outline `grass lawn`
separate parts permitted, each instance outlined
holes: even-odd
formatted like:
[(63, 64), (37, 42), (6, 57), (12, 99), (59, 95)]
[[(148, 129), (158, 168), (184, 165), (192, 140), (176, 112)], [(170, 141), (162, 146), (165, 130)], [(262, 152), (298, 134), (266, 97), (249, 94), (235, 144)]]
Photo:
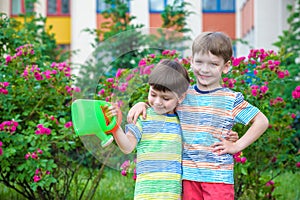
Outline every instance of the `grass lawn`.
[[(125, 177), (120, 174), (120, 171), (114, 170), (107, 168), (101, 181), (98, 189), (94, 197), (94, 200), (102, 199), (109, 200), (121, 199), (124, 200), (133, 200), (134, 186), (135, 182), (133, 181), (131, 177)], [(273, 194), (279, 196), (276, 200), (300, 200), (300, 172), (294, 173), (288, 172), (276, 178), (275, 181), (276, 187)], [(2, 184), (0, 184), (0, 200), (25, 200), (14, 191), (6, 187)]]
[(120, 171), (114, 170), (107, 168), (105, 172), (105, 176), (101, 181), (97, 192), (94, 199), (97, 200), (99, 199), (112, 200), (120, 199), (125, 200), (132, 200), (133, 198), (135, 181), (131, 178), (133, 174), (129, 174), (128, 178), (127, 176), (125, 177), (121, 175)]
[[(132, 176), (125, 177), (121, 175), (120, 171), (115, 170), (108, 168), (105, 171), (104, 176), (101, 180), (93, 199), (96, 200), (118, 200), (116, 199), (125, 200), (132, 200), (133, 198), (135, 181), (130, 177)], [(0, 183), (0, 200), (24, 200), (26, 199), (13, 190)], [(73, 190), (75, 189), (74, 187)], [(71, 191), (72, 193), (72, 188)]]
[(300, 173), (298, 170), (298, 172), (294, 174), (290, 172), (288, 172), (280, 176), (275, 179), (275, 186), (277, 181), (279, 183), (281, 184), (277, 186), (274, 191), (274, 195), (281, 195), (275, 200), (300, 200)]

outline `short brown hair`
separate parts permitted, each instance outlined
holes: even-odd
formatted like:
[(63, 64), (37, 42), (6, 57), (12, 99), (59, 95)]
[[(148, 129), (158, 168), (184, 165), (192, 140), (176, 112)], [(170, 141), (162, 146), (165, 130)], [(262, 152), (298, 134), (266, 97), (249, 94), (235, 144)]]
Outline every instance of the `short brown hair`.
[(149, 76), (148, 83), (156, 90), (165, 92), (166, 91), (172, 91), (176, 93), (179, 97), (188, 89), (190, 83), (190, 79), (187, 71), (181, 64), (176, 61), (172, 60), (164, 59), (156, 65)]
[(231, 39), (225, 33), (221, 32), (204, 32), (197, 36), (193, 42), (192, 49), (192, 54), (194, 58), (194, 54), (199, 53), (203, 54), (209, 52), (216, 56), (219, 56), (223, 58), (225, 62), (230, 61), (233, 54), (232, 45)]

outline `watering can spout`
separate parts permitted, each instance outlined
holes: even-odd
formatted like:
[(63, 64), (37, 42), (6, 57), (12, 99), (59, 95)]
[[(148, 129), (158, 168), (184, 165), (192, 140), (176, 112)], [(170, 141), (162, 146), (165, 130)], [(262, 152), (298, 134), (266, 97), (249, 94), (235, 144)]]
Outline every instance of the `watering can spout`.
[(101, 146), (105, 147), (109, 145), (113, 140), (113, 136), (106, 133), (110, 132), (116, 125), (116, 117), (113, 117), (110, 122), (107, 122), (105, 115), (101, 107), (105, 106), (105, 105), (109, 106), (110, 104), (104, 101), (98, 100), (78, 99), (73, 102), (71, 108), (72, 120), (74, 128), (76, 135), (80, 136), (84, 136), (95, 135), (101, 140)]
[[(113, 136), (111, 135), (106, 135), (106, 133), (104, 132), (96, 132), (95, 134), (99, 139), (100, 137), (101, 142), (101, 146), (104, 147), (105, 147), (112, 143), (113, 139)], [(104, 136), (106, 137), (103, 137)]]

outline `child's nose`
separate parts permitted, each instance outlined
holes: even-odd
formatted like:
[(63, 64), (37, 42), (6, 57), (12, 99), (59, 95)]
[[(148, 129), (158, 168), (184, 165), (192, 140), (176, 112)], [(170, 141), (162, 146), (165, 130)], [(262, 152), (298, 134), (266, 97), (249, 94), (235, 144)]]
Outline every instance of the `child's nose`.
[(155, 100), (155, 104), (159, 105), (162, 104), (162, 100), (160, 98), (156, 98)]
[(203, 63), (202, 68), (201, 66), (200, 71), (205, 72), (209, 72), (210, 70), (210, 65), (206, 63)]

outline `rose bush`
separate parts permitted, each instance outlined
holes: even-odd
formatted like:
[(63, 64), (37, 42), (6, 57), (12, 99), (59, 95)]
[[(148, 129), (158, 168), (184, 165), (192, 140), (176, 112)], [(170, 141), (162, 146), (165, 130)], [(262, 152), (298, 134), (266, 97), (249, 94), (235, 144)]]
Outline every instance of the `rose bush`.
[[(27, 17), (23, 24), (1, 13), (0, 24), (0, 103), (0, 183), (12, 189), (28, 199), (64, 199), (69, 198), (73, 199), (92, 198), (104, 171), (97, 168), (103, 166), (85, 150), (82, 143), (74, 133), (71, 121), (70, 105), (72, 101), (72, 95), (80, 90), (73, 86), (70, 68), (64, 53), (59, 49), (53, 36), (48, 33), (43, 25), (44, 18)], [(30, 43), (24, 45), (26, 41)]]
[[(245, 163), (237, 163), (235, 167), (235, 187), (237, 196), (241, 198), (276, 198), (273, 193), (276, 186), (281, 184), (275, 181), (276, 177), (287, 171), (295, 172), (299, 168), (297, 163), (300, 163), (299, 148), (300, 148), (298, 140), (296, 127), (294, 125), (297, 115), (299, 118), (299, 98), (295, 98), (292, 93), (286, 94), (286, 85), (291, 85), (300, 84), (295, 77), (290, 76), (287, 66), (281, 64), (286, 59), (286, 55), (282, 55), (272, 51), (267, 51), (263, 49), (254, 49), (249, 52), (249, 57), (233, 58), (233, 64), (231, 73), (223, 79), (224, 85), (234, 89), (243, 93), (246, 99), (251, 103), (256, 106), (268, 117), (270, 125), (268, 130), (262, 136), (259, 140), (243, 151), (243, 155), (248, 159)], [(244, 133), (247, 127), (236, 126), (235, 130), (240, 133)], [(233, 84), (229, 86), (229, 80), (232, 80)]]
[[(296, 128), (294, 124), (299, 116), (300, 99), (299, 96), (300, 84), (295, 77), (290, 76), (287, 66), (281, 64), (287, 56), (278, 54), (273, 51), (267, 51), (263, 49), (254, 49), (249, 52), (248, 57), (232, 58), (232, 68), (230, 73), (223, 76), (223, 86), (242, 92), (246, 100), (256, 106), (267, 116), (270, 122), (269, 129), (264, 133), (260, 139), (242, 152), (234, 155), (235, 163), (235, 190), (237, 198), (252, 199), (267, 198), (271, 199), (277, 197), (272, 192), (279, 183), (274, 179), (284, 172), (288, 171), (295, 172), (299, 167), (300, 160), (299, 151), (300, 146)], [(119, 69), (114, 77), (101, 77), (98, 90), (98, 98), (110, 101), (117, 101), (122, 110), (124, 115), (126, 115), (130, 107), (136, 103), (142, 101), (147, 101), (148, 86), (147, 85), (147, 77), (156, 63), (165, 58), (173, 59), (179, 61), (183, 66), (187, 68), (192, 78), (194, 77), (190, 69), (189, 58), (181, 58), (179, 54), (174, 50), (165, 50), (159, 55), (151, 54), (141, 60), (136, 68), (131, 70), (127, 69)], [(284, 86), (292, 82), (298, 84), (291, 94), (286, 95)], [(238, 125), (233, 128), (238, 132), (241, 137), (248, 127)], [(128, 172), (133, 172), (132, 167), (135, 163), (131, 161), (131, 166), (125, 161), (127, 171), (121, 173), (126, 176)], [(283, 98), (284, 95), (289, 98)]]
[(23, 195), (28, 198), (36, 198), (35, 191), (40, 192), (40, 197), (44, 196), (44, 191), (49, 191), (56, 185), (60, 185), (58, 178), (66, 171), (62, 169), (63, 162), (67, 162), (68, 158), (67, 155), (68, 151), (76, 148), (76, 140), (70, 120), (70, 114), (69, 105), (71, 101), (71, 94), (77, 90), (71, 86), (70, 75), (70, 67), (65, 63), (51, 63), (44, 60), (40, 52), (35, 51), (33, 44), (27, 44), (16, 48), (14, 54), (7, 54), (4, 62), (1, 66), (1, 75), (0, 79), (1, 91), (0, 97), (1, 101), (0, 109), (1, 113), (0, 122), (0, 128), (1, 154), (0, 158), (1, 166), (0, 172), (2, 181), (8, 186), (14, 188), (18, 188)]

